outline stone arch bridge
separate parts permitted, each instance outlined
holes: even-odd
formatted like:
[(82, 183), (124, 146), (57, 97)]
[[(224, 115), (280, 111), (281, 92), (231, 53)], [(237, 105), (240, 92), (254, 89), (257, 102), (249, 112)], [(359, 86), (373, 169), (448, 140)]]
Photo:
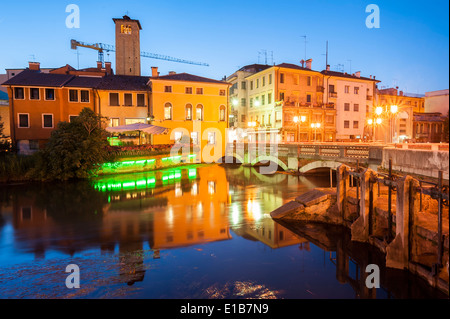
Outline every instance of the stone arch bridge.
[(285, 144), (255, 143), (229, 143), (226, 147), (224, 160), (226, 164), (235, 162), (250, 166), (265, 165), (272, 162), (275, 171), (278, 167), (286, 171), (293, 171), (305, 174), (314, 170), (325, 168), (335, 170), (342, 164), (354, 165), (358, 162), (374, 170), (380, 167), (387, 168), (387, 164), (391, 158), (396, 171), (432, 177), (437, 177), (439, 171), (444, 171), (444, 179), (449, 180), (449, 159), (448, 144), (425, 145), (418, 149), (418, 144), (411, 144), (387, 145), (363, 143), (289, 143)]

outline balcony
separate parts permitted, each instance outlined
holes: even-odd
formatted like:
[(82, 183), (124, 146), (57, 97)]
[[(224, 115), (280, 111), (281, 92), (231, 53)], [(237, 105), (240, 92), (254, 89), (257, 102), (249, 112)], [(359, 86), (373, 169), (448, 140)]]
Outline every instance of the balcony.
[(316, 91), (319, 92), (324, 93), (325, 88), (322, 86), (317, 86)]
[(332, 98), (337, 98), (337, 92), (329, 92), (329, 97)]

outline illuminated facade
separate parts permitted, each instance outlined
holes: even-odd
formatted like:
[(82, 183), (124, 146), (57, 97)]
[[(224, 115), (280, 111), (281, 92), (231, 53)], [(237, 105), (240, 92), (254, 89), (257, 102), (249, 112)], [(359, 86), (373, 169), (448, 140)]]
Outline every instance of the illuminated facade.
[(367, 119), (373, 111), (374, 102), (376, 91), (376, 83), (380, 82), (371, 76), (368, 78), (361, 76), (360, 72), (349, 74), (330, 70), (328, 65), (326, 70), (322, 71), (325, 90), (324, 101), (325, 105), (333, 106), (336, 111), (335, 128), (337, 141), (359, 141), (367, 138), (366, 133), (367, 130), (366, 125)]

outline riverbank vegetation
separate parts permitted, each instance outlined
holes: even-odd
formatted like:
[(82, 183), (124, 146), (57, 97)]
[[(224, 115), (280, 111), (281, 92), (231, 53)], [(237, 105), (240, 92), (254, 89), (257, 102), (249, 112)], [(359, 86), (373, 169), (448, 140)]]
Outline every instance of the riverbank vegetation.
[(107, 139), (108, 134), (104, 128), (105, 118), (95, 114), (90, 108), (85, 108), (72, 122), (60, 122), (56, 130), (52, 132), (51, 136), (45, 148), (30, 156), (22, 156), (14, 154), (11, 152), (3, 154), (0, 159), (0, 182), (25, 181), (48, 181), (57, 180), (84, 179), (96, 174), (103, 163), (115, 160), (115, 154), (108, 150), (109, 145)]

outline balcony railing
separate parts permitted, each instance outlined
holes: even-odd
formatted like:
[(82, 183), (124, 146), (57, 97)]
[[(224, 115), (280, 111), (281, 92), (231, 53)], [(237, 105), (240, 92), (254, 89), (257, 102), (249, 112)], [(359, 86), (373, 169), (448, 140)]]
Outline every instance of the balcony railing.
[(317, 86), (316, 91), (319, 92), (324, 93), (325, 88), (322, 86)]
[(337, 98), (337, 92), (329, 92), (329, 97), (333, 98)]

